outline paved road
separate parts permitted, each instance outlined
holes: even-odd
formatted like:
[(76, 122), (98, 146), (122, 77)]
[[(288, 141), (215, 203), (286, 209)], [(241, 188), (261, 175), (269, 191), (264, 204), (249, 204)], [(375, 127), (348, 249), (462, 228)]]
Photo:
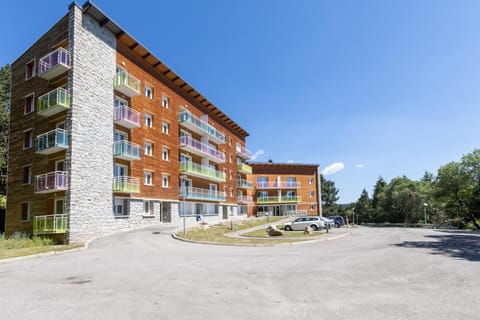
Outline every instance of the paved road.
[(352, 235), (336, 240), (290, 246), (262, 247), (236, 247), (205, 245), (181, 242), (171, 239), (169, 226), (161, 226), (120, 234), (94, 241), (88, 250), (52, 256), (0, 264), (0, 319), (264, 319), (479, 319), (478, 300), (480, 296), (480, 235), (457, 232), (405, 229), (384, 229), (364, 228), (352, 229)]

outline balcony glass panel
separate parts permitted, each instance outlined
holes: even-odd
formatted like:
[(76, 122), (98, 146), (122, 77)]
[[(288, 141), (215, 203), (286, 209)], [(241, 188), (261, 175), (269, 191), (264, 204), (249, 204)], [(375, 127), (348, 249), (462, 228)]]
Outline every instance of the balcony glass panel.
[(34, 234), (56, 234), (65, 233), (67, 230), (67, 215), (63, 214), (55, 215), (35, 216), (33, 222), (33, 230)]
[(37, 135), (35, 147), (37, 153), (47, 154), (57, 152), (64, 149), (68, 148), (68, 143), (69, 135), (65, 130), (61, 129), (55, 129), (45, 133), (38, 136)]
[(140, 113), (137, 111), (126, 106), (118, 106), (120, 107), (115, 107), (114, 112), (114, 121), (118, 124), (128, 128), (136, 128), (140, 127)]
[(180, 162), (180, 172), (184, 172), (191, 175), (211, 180), (226, 182), (226, 177), (225, 173), (206, 166), (201, 165), (190, 161)]
[(212, 126), (188, 112), (184, 111), (180, 113), (180, 123), (187, 126), (199, 134), (206, 134), (216, 142), (219, 143), (225, 143), (225, 135), (219, 132)]
[(37, 114), (45, 116), (50, 116), (57, 113), (70, 108), (70, 95), (65, 89), (61, 88), (57, 88), (38, 98)]
[(67, 71), (71, 68), (71, 57), (70, 53), (67, 49), (63, 48), (59, 48), (54, 51), (48, 54), (39, 60), (38, 69), (38, 74), (39, 76), (48, 80), (52, 79), (58, 76)]
[(139, 80), (131, 75), (127, 72), (127, 71), (123, 70), (122, 71), (118, 71), (114, 79), (114, 85), (115, 89), (121, 92), (130, 97), (136, 96), (140, 94), (140, 80)]
[(61, 171), (57, 171), (48, 173), (44, 174), (35, 176), (35, 193), (44, 193), (55, 192), (69, 189), (68, 188), (68, 179), (67, 172)]
[(220, 152), (214, 148), (195, 139), (190, 136), (181, 136), (180, 139), (180, 147), (185, 147), (198, 153), (206, 156), (219, 162), (225, 162), (225, 157), (224, 153)]
[(292, 203), (301, 202), (301, 197), (299, 196), (284, 196), (280, 197), (276, 196), (264, 196), (260, 197), (257, 197), (257, 202), (258, 204), (267, 203)]
[(141, 179), (132, 177), (126, 176), (121, 176), (117, 177), (114, 177), (113, 182), (113, 191), (115, 192), (132, 193), (136, 193), (140, 192), (140, 180)]
[(137, 144), (135, 144), (125, 140), (121, 140), (114, 143), (113, 148), (113, 155), (118, 158), (121, 158), (127, 160), (139, 160), (140, 158), (140, 146)]
[(226, 194), (225, 192), (213, 191), (213, 190), (197, 188), (193, 187), (188, 187), (190, 188), (181, 188), (180, 193), (180, 197), (187, 199), (205, 200), (214, 201), (226, 201)]

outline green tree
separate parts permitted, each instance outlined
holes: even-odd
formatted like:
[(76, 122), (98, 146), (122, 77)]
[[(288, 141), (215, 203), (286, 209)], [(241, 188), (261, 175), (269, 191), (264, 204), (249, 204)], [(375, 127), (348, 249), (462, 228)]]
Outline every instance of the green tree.
[(325, 179), (323, 175), (320, 175), (321, 183), (321, 198), (323, 209), (323, 214), (326, 216), (331, 215), (335, 215), (337, 212), (337, 207), (336, 202), (339, 199), (338, 194), (339, 190), (335, 187), (335, 183), (331, 180)]
[(357, 221), (362, 221), (371, 222), (372, 218), (372, 208), (371, 201), (366, 190), (364, 188), (358, 200), (355, 205), (355, 214), (357, 217)]
[(380, 176), (377, 181), (374, 187), (372, 198), (372, 209), (371, 220), (368, 222), (374, 222), (376, 223), (385, 222), (385, 206), (386, 190), (387, 184), (385, 180)]
[(11, 69), (9, 64), (8, 64), (0, 68), (0, 194), (5, 196), (6, 192), (6, 177), (7, 171), (8, 153), (8, 142), (9, 120), (9, 112), (8, 108), (10, 103), (10, 89), (11, 73)]
[(424, 196), (421, 191), (419, 186), (419, 182), (408, 179), (405, 175), (404, 177), (394, 178), (387, 186), (385, 203), (386, 205), (386, 221), (397, 223), (416, 223), (422, 219), (423, 215)]

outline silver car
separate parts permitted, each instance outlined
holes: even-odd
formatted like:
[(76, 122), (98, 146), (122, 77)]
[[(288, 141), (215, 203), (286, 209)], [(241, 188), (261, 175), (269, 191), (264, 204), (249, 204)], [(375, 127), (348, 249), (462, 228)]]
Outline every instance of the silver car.
[(315, 216), (308, 217), (307, 215), (307, 217), (303, 217), (297, 218), (294, 220), (290, 222), (288, 222), (283, 225), (283, 229), (286, 231), (301, 231), (305, 230), (305, 228), (309, 226), (315, 231), (325, 228), (325, 224), (324, 221), (322, 221), (321, 217)]

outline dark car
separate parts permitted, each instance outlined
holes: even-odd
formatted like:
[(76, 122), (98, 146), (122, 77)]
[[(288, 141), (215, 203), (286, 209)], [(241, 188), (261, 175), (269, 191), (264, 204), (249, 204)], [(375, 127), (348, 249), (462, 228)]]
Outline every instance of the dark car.
[(329, 216), (331, 217), (326, 217), (335, 221), (334, 222), (334, 223), (337, 228), (341, 227), (341, 226), (345, 225), (345, 222), (342, 216)]

